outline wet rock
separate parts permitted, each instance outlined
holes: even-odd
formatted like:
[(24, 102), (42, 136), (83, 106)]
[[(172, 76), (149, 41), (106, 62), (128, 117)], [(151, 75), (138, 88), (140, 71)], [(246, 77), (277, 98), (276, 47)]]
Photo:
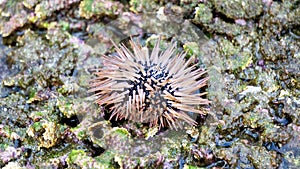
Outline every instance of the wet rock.
[[(48, 168), (63, 167), (74, 168), (83, 167), (116, 168), (120, 167), (169, 168), (192, 167), (223, 168), (262, 168), (269, 166), (274, 168), (287, 166), (298, 168), (299, 115), (299, 34), (297, 30), (299, 26), (299, 3), (295, 1), (223, 1), (219, 0), (209, 1), (156, 1), (136, 0), (118, 2), (114, 1), (88, 0), (42, 1), (31, 0), (19, 1), (3, 0), (0, 4), (0, 30), (3, 35), (6, 46), (0, 50), (4, 55), (0, 57), (1, 80), (0, 95), (0, 118), (2, 122), (0, 129), (1, 154), (8, 154), (5, 161), (0, 161), (0, 167), (20, 167), (25, 164), (27, 168), (41, 167)], [(178, 40), (178, 50), (188, 52), (188, 57), (194, 57), (199, 66), (207, 68), (209, 75), (208, 98), (213, 102), (205, 109), (209, 113), (196, 128), (185, 128), (181, 131), (175, 132), (165, 128), (161, 130), (150, 128), (145, 124), (137, 124), (124, 121), (114, 121), (111, 125), (102, 108), (92, 104), (93, 98), (82, 99), (90, 95), (86, 92), (91, 69), (101, 67), (101, 54), (112, 53), (110, 39), (120, 42), (131, 35), (137, 35), (142, 42), (152, 46), (152, 39), (161, 34), (165, 43), (171, 39)], [(10, 155), (7, 150), (14, 151), (22, 148), (22, 154), (15, 156)], [(201, 30), (210, 38), (208, 42)]]
[(220, 12), (228, 17), (233, 19), (238, 18), (242, 18), (246, 19), (253, 18), (259, 15), (263, 12), (263, 5), (262, 1), (258, 0), (245, 0), (247, 1), (233, 0), (228, 1), (220, 0), (214, 0), (213, 3), (216, 8), (217, 11)]
[(79, 2), (79, 0), (69, 0), (55, 1), (48, 0), (38, 3), (35, 7), (35, 15), (37, 18), (32, 20), (41, 19), (45, 19), (50, 16), (56, 11), (67, 8), (70, 8), (71, 5)]
[(59, 133), (57, 131), (58, 129), (56, 124), (52, 122), (35, 122), (27, 131), (28, 135), (30, 136), (38, 139), (39, 143), (38, 142), (39, 147), (42, 147), (49, 148), (55, 145), (56, 145), (57, 142), (59, 137)]
[(8, 36), (18, 28), (19, 28), (25, 25), (28, 20), (27, 15), (28, 17), (29, 13), (23, 5), (22, 2), (15, 1), (9, 0), (5, 0), (0, 3), (0, 10), (1, 14), (0, 21), (2, 24), (0, 24), (0, 35), (1, 33), (3, 37), (7, 37)]
[(211, 9), (207, 6), (203, 4), (199, 4), (198, 7), (195, 8), (196, 11), (194, 12), (196, 13), (195, 18), (196, 23), (207, 24), (211, 23), (213, 18), (213, 14)]
[(79, 9), (80, 16), (84, 17), (87, 19), (88, 19), (94, 16), (98, 18), (100, 17), (107, 16), (113, 17), (121, 13), (123, 6), (120, 2), (112, 1), (96, 0), (90, 1), (92, 0), (83, 0), (80, 4), (79, 6), (80, 10)]

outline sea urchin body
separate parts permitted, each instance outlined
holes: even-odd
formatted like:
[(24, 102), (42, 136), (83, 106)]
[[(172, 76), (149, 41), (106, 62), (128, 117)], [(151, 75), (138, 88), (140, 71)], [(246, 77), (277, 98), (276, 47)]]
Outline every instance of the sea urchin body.
[(165, 51), (160, 51), (159, 46), (160, 39), (158, 40), (150, 55), (148, 47), (143, 47), (131, 40), (130, 43), (132, 51), (122, 44), (120, 47), (114, 44), (118, 56), (108, 57), (110, 56), (103, 56), (103, 60), (104, 66), (95, 72), (96, 78), (91, 81), (91, 92), (95, 92), (96, 99), (96, 103), (103, 106), (110, 106), (111, 118), (115, 116), (117, 120), (123, 118), (135, 121), (145, 123), (149, 122), (151, 126), (159, 125), (159, 127), (168, 126), (172, 128), (177, 128), (176, 124), (180, 119), (189, 123), (196, 126), (196, 122), (186, 113), (190, 112), (202, 114), (204, 113), (194, 107), (209, 104), (207, 99), (201, 97), (207, 93), (198, 93), (199, 89), (206, 85), (208, 78), (202, 76), (207, 72), (196, 68), (196, 65), (189, 66), (193, 59), (185, 60), (185, 53), (175, 54), (175, 44), (170, 45)]

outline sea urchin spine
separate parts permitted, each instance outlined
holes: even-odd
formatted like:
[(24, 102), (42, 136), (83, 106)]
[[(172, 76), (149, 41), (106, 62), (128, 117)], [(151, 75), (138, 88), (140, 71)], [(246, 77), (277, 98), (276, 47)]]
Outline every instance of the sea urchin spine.
[(103, 60), (104, 66), (94, 72), (97, 77), (90, 82), (91, 87), (90, 92), (95, 92), (96, 99), (96, 103), (102, 106), (110, 106), (111, 118), (115, 116), (117, 120), (123, 118), (144, 123), (149, 122), (151, 126), (159, 125), (159, 127), (169, 126), (174, 129), (179, 119), (194, 125), (198, 124), (186, 113), (191, 112), (201, 114), (205, 113), (195, 108), (198, 105), (206, 105), (210, 102), (206, 99), (201, 97), (207, 93), (199, 93), (198, 90), (207, 84), (208, 77), (202, 77), (207, 72), (199, 69), (195, 65), (189, 66), (193, 59), (185, 60), (186, 53), (175, 54), (175, 42), (164, 51), (160, 51), (159, 45), (160, 40), (157, 41), (150, 55), (148, 47), (143, 47), (131, 40), (130, 43), (132, 51), (123, 44), (118, 47), (115, 43), (114, 46), (118, 55), (113, 57), (103, 56)]

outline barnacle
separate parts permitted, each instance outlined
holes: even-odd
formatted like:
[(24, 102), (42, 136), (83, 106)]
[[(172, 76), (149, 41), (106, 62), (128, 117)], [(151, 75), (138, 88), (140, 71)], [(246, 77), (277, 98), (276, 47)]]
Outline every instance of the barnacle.
[(192, 59), (185, 60), (186, 53), (175, 54), (175, 43), (173, 43), (164, 51), (160, 51), (159, 43), (161, 43), (159, 38), (150, 54), (148, 47), (142, 47), (137, 43), (130, 39), (131, 50), (122, 43), (119, 47), (113, 42), (118, 56), (103, 56), (103, 60), (104, 66), (94, 72), (96, 78), (92, 79), (90, 83), (91, 88), (89, 92), (95, 92), (94, 96), (97, 98), (95, 102), (104, 107), (109, 106), (111, 113), (111, 118), (115, 116), (116, 120), (124, 118), (134, 121), (145, 123), (149, 122), (151, 126), (159, 125), (159, 127), (169, 126), (172, 128), (177, 128), (179, 119), (185, 121), (192, 125), (198, 124), (186, 113), (191, 112), (201, 114), (205, 114), (194, 107), (209, 104), (209, 100), (202, 98), (207, 92), (199, 93), (199, 89), (207, 84), (208, 77), (205, 77), (206, 71), (199, 69), (194, 65), (190, 66)]

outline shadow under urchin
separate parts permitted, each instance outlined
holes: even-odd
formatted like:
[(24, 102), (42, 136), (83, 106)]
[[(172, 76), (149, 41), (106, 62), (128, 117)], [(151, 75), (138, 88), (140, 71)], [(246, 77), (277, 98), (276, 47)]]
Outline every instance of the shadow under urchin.
[(175, 129), (182, 127), (180, 121), (184, 121), (191, 125), (195, 125), (198, 123), (186, 113), (191, 112), (204, 115), (205, 113), (195, 107), (201, 105), (207, 105), (211, 102), (204, 98), (206, 92), (201, 93), (197, 92), (207, 84), (208, 77), (205, 77), (206, 71), (199, 69), (194, 63), (191, 66), (192, 58), (185, 60), (186, 53), (182, 52), (177, 55), (175, 47), (175, 42), (168, 46), (166, 50), (161, 51), (159, 45), (161, 41), (159, 37), (151, 53), (148, 47), (144, 47), (130, 39), (130, 48), (122, 44), (118, 46), (113, 42), (117, 55), (111, 56), (103, 56), (103, 67), (96, 70), (94, 73), (96, 77), (90, 81), (90, 92), (94, 92), (96, 98), (95, 102), (104, 107), (110, 112), (110, 121), (113, 117), (117, 121), (125, 119), (142, 123), (148, 123), (150, 127), (157, 126), (160, 128), (168, 126)]

